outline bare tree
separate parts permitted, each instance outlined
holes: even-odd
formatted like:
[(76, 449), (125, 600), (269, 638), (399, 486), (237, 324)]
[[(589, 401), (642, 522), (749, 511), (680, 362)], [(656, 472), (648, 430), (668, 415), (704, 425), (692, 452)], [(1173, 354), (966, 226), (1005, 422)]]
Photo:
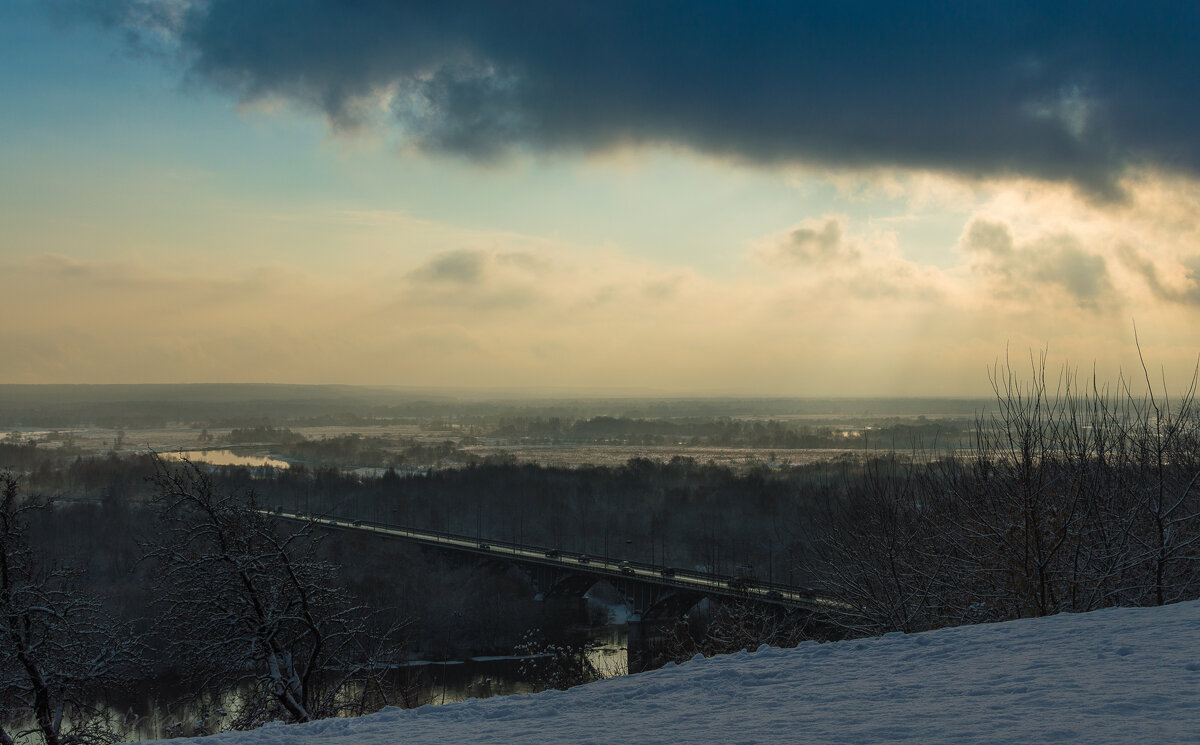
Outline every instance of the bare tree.
[(1064, 366), (1056, 384), (1047, 379), (1044, 355), (1031, 359), (1031, 378), (1016, 374), (1007, 362), (990, 371), (996, 401), (991, 414), (977, 416), (974, 447), (945, 458), (876, 458), (849, 474), (817, 538), (818, 570), (831, 621), (852, 633), (919, 630), (939, 626), (1090, 610), (1111, 605), (1154, 605), (1200, 596), (1200, 406), (1195, 405), (1198, 377), (1174, 401), (1145, 374), (1146, 394), (1135, 394), (1129, 381), (1120, 377), (1113, 393), (1095, 381), (1081, 387), (1073, 369)]
[(910, 460), (893, 455), (871, 458), (860, 466), (846, 463), (842, 487), (817, 529), (817, 568), (822, 593), (837, 600), (824, 608), (824, 621), (853, 634), (867, 634), (898, 630), (907, 632), (920, 631), (939, 625), (935, 615), (947, 557), (934, 542), (941, 536), (931, 528), (935, 513), (929, 500), (933, 496), (922, 477), (924, 473)]
[(145, 546), (147, 556), (160, 566), (158, 593), (164, 610), (164, 627), (172, 649), (200, 690), (234, 697), (239, 701), (231, 726), (245, 729), (275, 719), (298, 723), (344, 714), (362, 714), (392, 702), (393, 688), (388, 674), (396, 653), (388, 643), (396, 626), (372, 634), (370, 610), (355, 604), (336, 584), (335, 567), (317, 558), (313, 522), (289, 530), (258, 504), (253, 493), (221, 494), (203, 468), (188, 462), (172, 468), (159, 461), (156, 479), (158, 507), (162, 526), (158, 536)]
[(1196, 596), (1200, 589), (1200, 476), (1200, 412), (1195, 403), (1200, 367), (1194, 373), (1189, 386), (1173, 404), (1164, 385), (1157, 396), (1143, 360), (1142, 365), (1148, 392), (1144, 398), (1136, 398), (1125, 388), (1133, 415), (1128, 422), (1128, 468), (1132, 475), (1129, 493), (1133, 496), (1137, 517), (1133, 535), (1137, 549), (1137, 586), (1141, 590), (1131, 599), (1142, 604), (1160, 605)]
[(1200, 413), (1194, 405), (1197, 377), (1173, 403), (1164, 382), (1159, 393), (1146, 373), (1146, 394), (1136, 395), (1125, 377), (1118, 380), (1115, 396), (1094, 382), (1081, 392), (1069, 367), (1063, 370), (1056, 391), (1046, 387), (1044, 357), (1034, 367), (1033, 381), (1023, 388), (1008, 369), (993, 376), (999, 413), (979, 425), (980, 439), (971, 457), (974, 469), (955, 501), (962, 512), (970, 515), (988, 538), (978, 553), (1004, 582), (992, 584), (992, 598), (1007, 597), (1008, 617), (1088, 610), (1114, 604), (1159, 604), (1195, 596), (1200, 589), (1200, 488)]
[(664, 662), (671, 661), (681, 663), (699, 654), (708, 657), (720, 654), (730, 654), (744, 650), (753, 651), (763, 645), (785, 648), (794, 647), (805, 640), (826, 638), (824, 629), (818, 628), (807, 614), (751, 601), (725, 599), (716, 604), (710, 618), (703, 616), (676, 620), (674, 624), (662, 628), (654, 646), (656, 655)]
[(7, 745), (32, 738), (48, 745), (102, 745), (118, 740), (124, 734), (122, 724), (104, 705), (103, 696), (127, 684), (140, 650), (140, 640), (129, 629), (103, 612), (99, 601), (85, 594), (78, 585), (79, 573), (50, 564), (25, 535), (32, 515), (50, 509), (42, 500), (19, 498), (17, 479), (7, 471), (0, 474), (0, 684), (0, 743)]
[(1087, 480), (1095, 457), (1081, 415), (1081, 406), (1070, 370), (1064, 370), (1055, 390), (1047, 385), (1044, 356), (1031, 363), (1032, 377), (1023, 383), (1008, 365), (995, 368), (991, 374), (996, 410), (991, 416), (976, 419), (976, 443), (964, 466), (948, 466), (953, 476), (945, 480), (947, 511), (936, 522), (950, 537), (946, 544), (958, 567), (950, 579), (948, 599), (961, 618), (964, 605), (982, 613), (983, 620), (1045, 615), (1067, 609), (1079, 576), (1073, 565), (1077, 549), (1086, 538), (1086, 504), (1096, 497)]

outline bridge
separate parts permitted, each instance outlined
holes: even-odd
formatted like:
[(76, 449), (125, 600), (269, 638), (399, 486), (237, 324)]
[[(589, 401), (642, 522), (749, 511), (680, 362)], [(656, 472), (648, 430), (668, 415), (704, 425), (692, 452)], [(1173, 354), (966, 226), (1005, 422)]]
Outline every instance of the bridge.
[(679, 616), (703, 597), (760, 603), (785, 609), (811, 612), (831, 608), (834, 604), (811, 589), (761, 581), (751, 577), (717, 574), (648, 564), (474, 537), (397, 526), (373, 521), (289, 513), (277, 510), (265, 513), (287, 520), (309, 522), (332, 529), (358, 532), (407, 541), (415, 544), (514, 564), (525, 570), (536, 588), (545, 597), (582, 595), (598, 581), (605, 580), (624, 595), (637, 620), (644, 620), (654, 615)]

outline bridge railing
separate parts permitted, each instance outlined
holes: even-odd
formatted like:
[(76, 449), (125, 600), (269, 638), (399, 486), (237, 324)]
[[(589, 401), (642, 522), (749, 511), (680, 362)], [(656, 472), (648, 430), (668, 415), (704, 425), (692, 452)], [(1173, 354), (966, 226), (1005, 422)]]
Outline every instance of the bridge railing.
[(831, 601), (821, 597), (815, 589), (765, 581), (749, 577), (705, 572), (697, 570), (614, 558), (514, 542), (394, 525), (378, 521), (271, 511), (263, 511), (284, 519), (310, 521), (317, 525), (348, 530), (357, 530), (406, 539), (474, 553), (515, 559), (528, 562), (561, 567), (624, 579), (638, 580), (655, 584), (762, 601), (813, 608), (831, 606)]

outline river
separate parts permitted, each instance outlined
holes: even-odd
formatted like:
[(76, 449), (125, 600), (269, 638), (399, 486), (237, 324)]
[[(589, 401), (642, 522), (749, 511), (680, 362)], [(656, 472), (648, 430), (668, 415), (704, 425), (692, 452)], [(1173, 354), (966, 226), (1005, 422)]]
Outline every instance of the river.
[(255, 468), (269, 467), (279, 469), (286, 469), (290, 467), (288, 462), (267, 454), (254, 453), (250, 454), (240, 453), (227, 449), (212, 449), (161, 453), (162, 459), (170, 461), (186, 460), (196, 463), (203, 463), (219, 466), (241, 466)]
[[(475, 657), (454, 661), (413, 660), (396, 668), (394, 681), (406, 692), (407, 701), (397, 705), (444, 705), (475, 698), (531, 693), (545, 688), (537, 677), (539, 668), (532, 657), (512, 655)], [(206, 705), (184, 700), (189, 692), (177, 677), (143, 680), (122, 695), (114, 694), (97, 703), (130, 726), (126, 738), (132, 740), (150, 740), (217, 732), (226, 728), (237, 702), (236, 694)], [(576, 629), (572, 637), (589, 644), (588, 660), (604, 678), (627, 673), (626, 626), (599, 626)]]

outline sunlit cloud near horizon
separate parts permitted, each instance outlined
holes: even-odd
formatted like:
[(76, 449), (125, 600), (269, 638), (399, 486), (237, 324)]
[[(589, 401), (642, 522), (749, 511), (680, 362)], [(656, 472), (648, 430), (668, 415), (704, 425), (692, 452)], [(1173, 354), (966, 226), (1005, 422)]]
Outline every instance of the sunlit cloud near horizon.
[(1004, 17), (979, 7), (951, 17), (938, 6), (711, 4), (518, 5), (504, 18), (487, 3), (449, 11), (418, 3), (252, 3), (139, 0), (132, 2), (16, 2), (0, 15), (0, 234), (2, 383), (275, 382), (751, 395), (979, 395), (988, 392), (988, 367), (1008, 355), (1021, 361), (1048, 349), (1052, 368), (1066, 362), (1110, 380), (1140, 370), (1133, 329), (1148, 363), (1177, 387), (1188, 383), (1200, 350), (1200, 153), (1193, 136), (1200, 105), (1189, 63), (1200, 64), (1191, 9), (1150, 16), (1119, 3), (1056, 10), (1015, 2)]

